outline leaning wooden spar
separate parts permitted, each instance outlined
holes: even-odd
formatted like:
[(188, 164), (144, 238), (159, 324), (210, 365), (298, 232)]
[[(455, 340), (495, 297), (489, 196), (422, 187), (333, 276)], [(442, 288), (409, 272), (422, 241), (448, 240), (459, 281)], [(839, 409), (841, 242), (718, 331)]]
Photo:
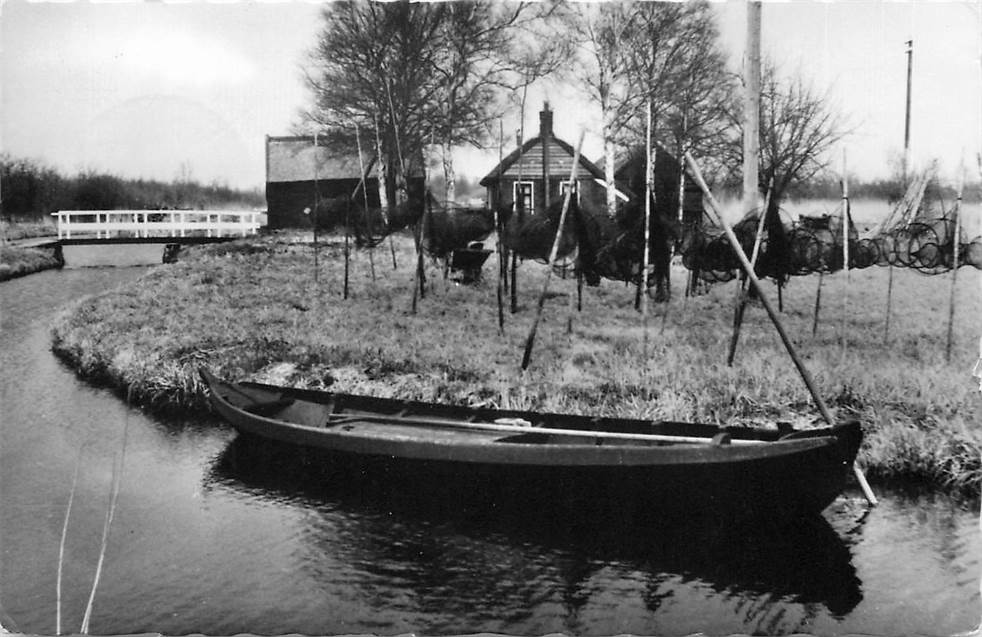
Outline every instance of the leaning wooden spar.
[(247, 382), (226, 382), (202, 369), (213, 408), (244, 436), (327, 452), (321, 462), (355, 470), (355, 475), (405, 482), (437, 475), (440, 484), (466, 485), (476, 494), (492, 488), (517, 501), (545, 495), (551, 502), (572, 504), (604, 502), (618, 509), (652, 513), (710, 511), (716, 514), (806, 514), (821, 511), (843, 490), (862, 439), (860, 425), (854, 422), (818, 429), (727, 427), (702, 424), (473, 408), (300, 389)]

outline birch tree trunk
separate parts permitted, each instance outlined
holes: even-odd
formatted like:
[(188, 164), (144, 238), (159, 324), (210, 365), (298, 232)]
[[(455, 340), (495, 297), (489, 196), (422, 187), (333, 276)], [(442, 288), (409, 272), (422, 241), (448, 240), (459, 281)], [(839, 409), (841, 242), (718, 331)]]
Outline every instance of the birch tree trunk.
[(375, 120), (376, 148), (378, 167), (378, 190), (380, 206), (387, 221), (388, 199), (386, 189), (388, 171), (382, 150), (381, 139), (378, 126), (378, 119), (376, 115)]
[(448, 137), (442, 144), (442, 161), (445, 180), (445, 200), (449, 206), (455, 202), (455, 171), (452, 153), (452, 146)]
[(602, 128), (604, 155), (604, 173), (606, 189), (607, 216), (613, 217), (616, 212), (615, 166), (615, 148), (613, 140), (613, 112), (607, 99), (603, 105), (603, 121)]

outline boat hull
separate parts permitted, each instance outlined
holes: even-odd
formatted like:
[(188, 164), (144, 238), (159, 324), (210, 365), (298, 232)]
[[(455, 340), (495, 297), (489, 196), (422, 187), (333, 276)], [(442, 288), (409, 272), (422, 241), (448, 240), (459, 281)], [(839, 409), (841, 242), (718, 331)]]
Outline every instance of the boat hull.
[[(596, 419), (546, 414), (550, 432), (559, 423), (575, 430), (588, 423), (623, 430), (643, 430), (635, 439), (607, 439), (598, 431), (582, 431), (569, 436), (539, 434), (533, 426), (518, 432), (432, 427), (391, 414), (379, 420), (359, 420), (360, 409), (337, 425), (313, 424), (325, 420), (317, 411), (334, 409), (338, 395), (251, 384), (234, 385), (206, 376), (214, 409), (239, 432), (260, 440), (274, 441), (308, 451), (305, 462), (363, 478), (369, 485), (398, 485), (401, 491), (425, 497), (438, 491), (455, 491), (467, 498), (469, 493), (499, 504), (517, 498), (572, 508), (610, 508), (636, 516), (697, 512), (731, 515), (813, 514), (825, 508), (845, 488), (862, 437), (858, 422), (780, 437), (776, 432), (753, 430), (742, 433), (731, 429), (734, 441), (670, 444), (661, 439), (648, 440), (644, 431), (660, 431), (652, 422)], [(246, 397), (286, 397), (293, 403), (276, 414), (259, 415), (244, 408)], [(704, 434), (720, 428), (699, 424), (668, 423), (668, 430)], [(406, 404), (419, 411), (421, 403), (379, 402), (383, 411)], [(522, 412), (492, 412), (511, 421)], [(436, 406), (425, 405), (439, 417), (450, 418)], [(454, 408), (454, 417), (461, 417), (463, 408)], [(489, 414), (470, 414), (474, 421)], [(307, 424), (282, 420), (290, 416)]]

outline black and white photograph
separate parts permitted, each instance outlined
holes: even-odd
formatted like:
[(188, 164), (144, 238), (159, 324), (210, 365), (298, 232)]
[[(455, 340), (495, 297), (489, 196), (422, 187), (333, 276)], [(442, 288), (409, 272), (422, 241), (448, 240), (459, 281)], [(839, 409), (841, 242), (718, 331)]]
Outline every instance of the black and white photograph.
[(610, 636), (865, 635), (974, 636), (982, 627), (982, 0), (586, 0), (4, 1), (0, 7), (0, 635)]

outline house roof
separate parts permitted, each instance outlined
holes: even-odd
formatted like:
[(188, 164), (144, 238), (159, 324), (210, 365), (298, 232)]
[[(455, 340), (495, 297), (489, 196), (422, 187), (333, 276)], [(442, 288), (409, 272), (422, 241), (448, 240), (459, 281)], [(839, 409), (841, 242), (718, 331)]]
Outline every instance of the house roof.
[[(615, 179), (622, 179), (629, 167), (636, 163), (641, 163), (642, 167), (646, 158), (643, 144), (638, 144), (625, 150), (621, 150), (616, 154), (615, 161)], [(653, 146), (657, 151), (659, 156), (667, 156), (677, 163), (677, 159), (663, 146), (657, 142), (653, 142)], [(605, 165), (605, 157), (601, 157), (596, 163), (599, 169), (603, 172)], [(688, 166), (686, 167), (687, 175), (689, 172)]]
[[(569, 144), (560, 138), (553, 136), (544, 137), (540, 135), (525, 142), (521, 147), (516, 149), (506, 157), (485, 176), (481, 179), (480, 184), (485, 187), (501, 178), (510, 168), (518, 162), (519, 158), (532, 158), (534, 149), (542, 147), (544, 139), (548, 139), (551, 150), (557, 147), (564, 152), (571, 159), (575, 154), (575, 149)], [(596, 165), (581, 154), (579, 158), (579, 166), (587, 172), (590, 177), (603, 179), (603, 173)], [(541, 166), (541, 151), (537, 157)], [(586, 174), (580, 178), (587, 178)], [(529, 178), (535, 173), (530, 173)]]
[[(340, 149), (322, 138), (318, 139), (315, 147), (315, 136), (266, 136), (266, 183), (339, 179), (361, 179), (361, 163), (364, 163), (367, 178), (378, 178), (378, 170), (375, 152), (366, 152), (360, 162), (357, 152), (353, 153), (346, 149)], [(417, 170), (413, 176), (422, 176), (422, 170)]]

